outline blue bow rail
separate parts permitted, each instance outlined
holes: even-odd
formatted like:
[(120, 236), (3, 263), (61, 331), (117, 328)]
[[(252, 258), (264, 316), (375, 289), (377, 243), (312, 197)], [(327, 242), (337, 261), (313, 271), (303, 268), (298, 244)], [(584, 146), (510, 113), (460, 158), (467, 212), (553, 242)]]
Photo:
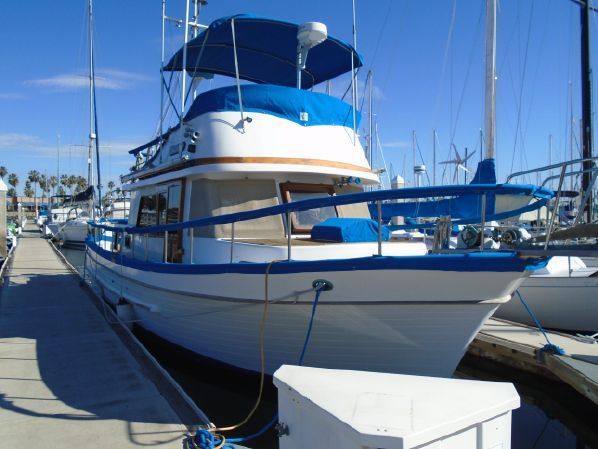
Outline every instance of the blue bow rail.
[[(465, 196), (489, 194), (499, 194), (522, 195), (533, 196), (537, 201), (531, 205), (509, 212), (507, 216), (516, 215), (519, 210), (525, 211), (539, 208), (555, 195), (550, 189), (530, 185), (496, 184), (478, 184), (472, 185), (438, 186), (384, 190), (346, 194), (304, 200), (253, 210), (198, 219), (177, 223), (145, 227), (127, 227), (111, 226), (91, 221), (88, 223), (93, 227), (119, 233), (138, 234), (166, 232), (173, 232), (181, 230), (212, 225), (227, 224), (261, 218), (274, 215), (284, 214), (331, 206), (336, 206), (359, 203), (379, 202), (393, 200)], [(485, 220), (499, 219), (502, 214), (486, 214)]]

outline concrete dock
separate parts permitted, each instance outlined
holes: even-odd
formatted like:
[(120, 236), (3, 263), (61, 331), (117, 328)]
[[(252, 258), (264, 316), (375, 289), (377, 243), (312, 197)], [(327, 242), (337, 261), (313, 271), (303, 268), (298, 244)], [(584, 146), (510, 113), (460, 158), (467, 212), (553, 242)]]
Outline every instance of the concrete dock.
[(40, 238), (37, 230), (29, 228), (19, 240), (19, 244), (4, 271), (4, 285), (0, 292), (0, 425), (0, 448), (29, 448), (34, 447), (57, 448), (84, 447), (105, 448), (131, 448), (135, 447), (180, 448), (183, 436), (201, 419), (186, 400), (152, 363), (143, 351), (127, 340), (127, 336), (106, 320), (96, 298), (80, 285), (79, 278), (69, 270), (46, 240)]
[(499, 319), (491, 318), (484, 325), (470, 346), (468, 351), (471, 355), (492, 360), (516, 368), (531, 372), (548, 378), (566, 383), (598, 405), (598, 343), (587, 342), (574, 336), (557, 332), (547, 332), (550, 342), (564, 349), (566, 355), (559, 355), (541, 350), (547, 342), (539, 329)]

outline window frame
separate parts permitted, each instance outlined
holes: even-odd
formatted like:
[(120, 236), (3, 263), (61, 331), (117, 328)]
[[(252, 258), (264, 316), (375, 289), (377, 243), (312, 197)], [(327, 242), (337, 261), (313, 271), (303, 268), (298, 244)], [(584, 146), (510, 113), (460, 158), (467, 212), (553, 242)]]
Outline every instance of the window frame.
[[(292, 201), (291, 195), (294, 193), (326, 193), (330, 196), (334, 196), (336, 192), (333, 184), (317, 184), (290, 182), (279, 183), (281, 197), (284, 203), (291, 203)], [(291, 219), (291, 233), (302, 234), (310, 234), (313, 226), (301, 226), (298, 221), (295, 213), (293, 211), (290, 215)], [(336, 215), (338, 218), (338, 211), (335, 205), (330, 207), (333, 207)]]

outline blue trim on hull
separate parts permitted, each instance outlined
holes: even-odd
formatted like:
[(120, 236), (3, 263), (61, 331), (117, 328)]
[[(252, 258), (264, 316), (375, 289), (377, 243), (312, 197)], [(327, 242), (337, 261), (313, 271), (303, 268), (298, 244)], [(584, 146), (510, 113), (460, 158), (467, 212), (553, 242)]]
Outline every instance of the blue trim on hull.
[[(520, 272), (537, 270), (546, 266), (548, 259), (534, 258), (522, 258), (512, 251), (480, 253), (482, 252), (447, 254), (434, 254), (419, 256), (374, 256), (351, 259), (337, 259), (306, 261), (282, 261), (272, 264), (269, 274), (284, 274), (310, 272), (396, 270), (442, 271), (459, 272)], [(249, 274), (264, 274), (269, 264), (244, 262), (235, 263), (215, 264), (158, 263), (141, 261), (105, 250), (89, 239), (87, 243), (87, 247), (105, 259), (126, 267), (151, 272), (177, 274), (222, 274), (226, 273)]]

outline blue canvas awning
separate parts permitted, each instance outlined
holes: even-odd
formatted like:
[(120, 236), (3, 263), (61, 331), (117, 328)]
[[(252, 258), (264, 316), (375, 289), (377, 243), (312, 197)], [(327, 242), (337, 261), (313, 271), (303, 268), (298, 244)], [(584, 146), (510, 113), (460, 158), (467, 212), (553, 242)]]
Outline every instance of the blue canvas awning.
[[(198, 36), (187, 44), (187, 53), (186, 70), (192, 73), (208, 73), (236, 77), (231, 23), (234, 19), (236, 47), (240, 78), (253, 82), (296, 87), (297, 34), (299, 26), (292, 23), (242, 14), (217, 19)], [(302, 88), (308, 88), (352, 70), (352, 61), (355, 69), (363, 64), (360, 56), (350, 45), (329, 36), (325, 41), (310, 50), (306, 62), (306, 67), (302, 73)], [(181, 48), (171, 59), (165, 67), (166, 71), (179, 71), (183, 69), (183, 49)]]

